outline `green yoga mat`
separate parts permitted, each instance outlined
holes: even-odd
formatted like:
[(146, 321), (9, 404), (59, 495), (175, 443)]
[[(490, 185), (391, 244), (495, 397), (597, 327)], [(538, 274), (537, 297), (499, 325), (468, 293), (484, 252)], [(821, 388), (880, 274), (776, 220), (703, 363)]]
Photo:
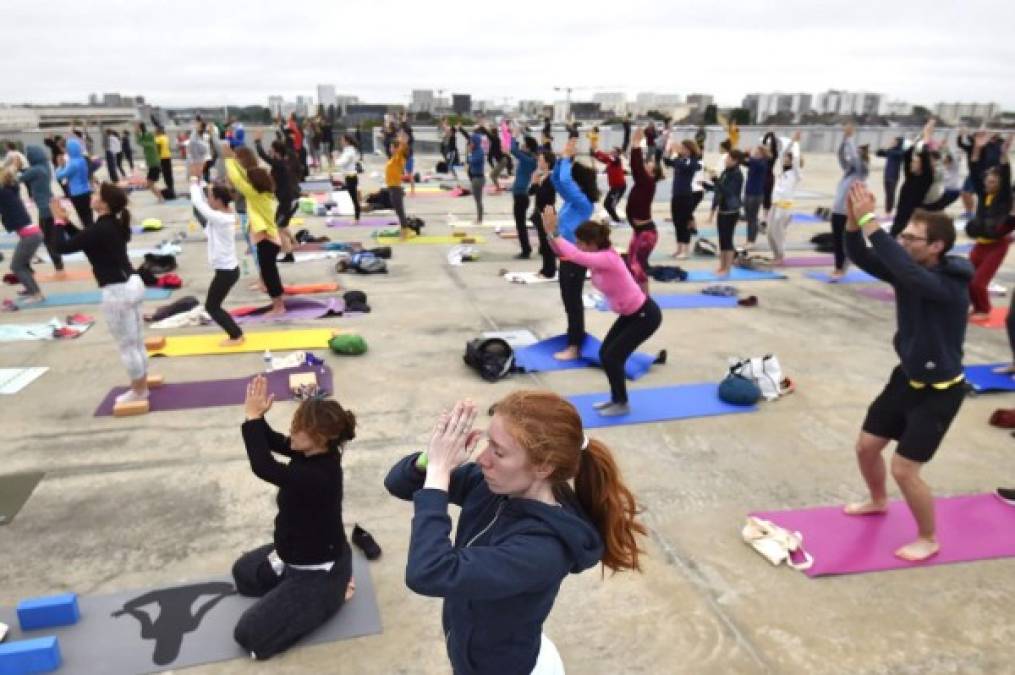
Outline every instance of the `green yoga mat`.
[(5, 525), (11, 522), (24, 505), (44, 475), (42, 471), (16, 474), (0, 475), (0, 525)]

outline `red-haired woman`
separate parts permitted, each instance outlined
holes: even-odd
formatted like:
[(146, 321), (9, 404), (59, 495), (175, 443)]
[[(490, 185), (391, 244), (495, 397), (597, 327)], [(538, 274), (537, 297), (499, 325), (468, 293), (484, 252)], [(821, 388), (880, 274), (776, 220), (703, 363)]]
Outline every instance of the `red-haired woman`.
[[(437, 420), (427, 453), (414, 453), (400, 460), (390, 471), (384, 484), (392, 495), (415, 502), (405, 582), (415, 593), (444, 598), (443, 625), (449, 658), (455, 674), (497, 673), (501, 674), (564, 673), (556, 647), (541, 631), (563, 580), (571, 573), (579, 573), (600, 563), (613, 571), (640, 570), (637, 536), (647, 533), (637, 519), (638, 508), (634, 497), (624, 483), (608, 446), (584, 435), (580, 415), (570, 403), (550, 391), (516, 391), (495, 404), (493, 417), (485, 434), (472, 428), (478, 412), (471, 401), (461, 401)], [(448, 503), (462, 507), (453, 543)], [(483, 434), (489, 442), (473, 463), (468, 461)]]

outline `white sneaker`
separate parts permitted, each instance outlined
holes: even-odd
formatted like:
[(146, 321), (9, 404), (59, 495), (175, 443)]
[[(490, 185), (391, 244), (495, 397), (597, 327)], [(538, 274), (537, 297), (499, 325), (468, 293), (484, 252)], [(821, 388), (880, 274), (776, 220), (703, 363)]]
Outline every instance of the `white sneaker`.
[(149, 394), (147, 390), (140, 394), (136, 393), (133, 389), (128, 389), (127, 391), (117, 396), (115, 400), (117, 405), (139, 401), (147, 400)]

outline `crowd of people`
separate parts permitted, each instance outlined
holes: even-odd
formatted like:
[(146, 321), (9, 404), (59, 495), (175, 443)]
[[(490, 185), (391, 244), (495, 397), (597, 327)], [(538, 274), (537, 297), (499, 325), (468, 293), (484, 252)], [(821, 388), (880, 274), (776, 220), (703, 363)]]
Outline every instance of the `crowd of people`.
[[(566, 575), (588, 569), (639, 570), (640, 540), (645, 534), (635, 498), (624, 482), (609, 447), (586, 434), (575, 407), (552, 392), (516, 391), (495, 404), (487, 430), (475, 429), (478, 412), (472, 401), (460, 401), (436, 420), (427, 449), (399, 459), (383, 482), (388, 492), (414, 505), (405, 583), (416, 593), (443, 598), (446, 648), (455, 673), (563, 673), (558, 653), (542, 628)], [(566, 346), (553, 356), (563, 362), (580, 358), (586, 337), (582, 291), (588, 277), (617, 317), (598, 351), (611, 395), (594, 407), (606, 419), (631, 413), (624, 368), (629, 356), (661, 327), (663, 315), (649, 291), (649, 260), (660, 236), (651, 205), (667, 167), (672, 171), (670, 214), (676, 235), (675, 258), (688, 258), (698, 204), (712, 191), (708, 220), (718, 228), (719, 278), (731, 274), (737, 252), (734, 232), (746, 221), (746, 249), (765, 233), (775, 266), (781, 264), (804, 167), (800, 132), (786, 139), (769, 132), (744, 151), (736, 123), (729, 124), (718, 163), (705, 168), (703, 136), (684, 138), (627, 119), (622, 144), (604, 151), (598, 126), (588, 132), (588, 156), (580, 154), (578, 124), (569, 124), (567, 141), (555, 148), (548, 119), (538, 140), (527, 126), (505, 119), (467, 129), (444, 120), (441, 127), (442, 169), (453, 177), (464, 162), (479, 224), (483, 222), (487, 178), (494, 191), (510, 190), (521, 259), (532, 258), (529, 223), (537, 230), (540, 278), (558, 280), (566, 327)], [(956, 152), (937, 141), (932, 120), (916, 139), (901, 138), (875, 152), (886, 160), (883, 215), (893, 217), (889, 231), (882, 227), (869, 186), (871, 155), (852, 125), (845, 126), (836, 154), (842, 173), (830, 208), (835, 278), (845, 274), (848, 262), (893, 286), (897, 308), (897, 365), (867, 412), (854, 450), (870, 500), (844, 507), (847, 514), (872, 518), (887, 511), (886, 477), (891, 471), (918, 525), (918, 538), (895, 553), (906, 560), (922, 561), (938, 553), (932, 493), (920, 472), (939, 448), (965, 397), (962, 355), (967, 323), (992, 311), (987, 287), (1005, 258), (1015, 224), (1009, 157), (1013, 137), (962, 131)], [(279, 488), (273, 541), (241, 555), (232, 571), (239, 593), (260, 598), (236, 625), (235, 640), (257, 659), (271, 658), (335, 615), (356, 591), (342, 516), (342, 455), (355, 436), (356, 416), (332, 398), (313, 396), (299, 404), (286, 437), (264, 420), (273, 403), (264, 378), (258, 375), (247, 388), (242, 436), (254, 475)], [(45, 299), (30, 265), (42, 245), (60, 272), (63, 253), (84, 252), (102, 294), (102, 308), (131, 384), (117, 403), (143, 401), (149, 392), (141, 306), (145, 289), (127, 254), (132, 224), (125, 183), (135, 168), (130, 134), (110, 129), (103, 134), (107, 181), (97, 179), (98, 165), (81, 131), (24, 149), (8, 148), (0, 174), (0, 214), (5, 228), (19, 237), (11, 262), (27, 306)], [(336, 152), (329, 123), (279, 117), (270, 143), (257, 131), (249, 148), (244, 127), (233, 119), (223, 127), (198, 119), (180, 140), (191, 207), (206, 232), (208, 260), (213, 272), (204, 307), (226, 335), (223, 345), (241, 345), (246, 337), (222, 304), (240, 277), (235, 233), (244, 231), (273, 314), (285, 313), (279, 263), (291, 258), (295, 241), (288, 231), (303, 182), (314, 167), (335, 169), (360, 216), (361, 147), (354, 134), (343, 134)], [(383, 127), (384, 189), (405, 239), (419, 232), (406, 213), (405, 183), (415, 192), (415, 139), (405, 117)], [(159, 201), (176, 199), (170, 143), (163, 126), (139, 123), (133, 137), (146, 165), (145, 185)], [(943, 210), (961, 198), (975, 243), (968, 259), (952, 254), (957, 227)], [(626, 256), (614, 250), (610, 227), (625, 221), (633, 230)], [(78, 219), (74, 222), (53, 193), (54, 181), (69, 200)], [(32, 219), (20, 196), (25, 184), (39, 216)], [(1009, 312), (1008, 325), (1015, 374), (1015, 320)], [(958, 151), (965, 153), (969, 181), (962, 183)], [(448, 505), (461, 507), (454, 538)], [(605, 168), (607, 192), (600, 193), (597, 163)], [(882, 454), (892, 440), (897, 443), (889, 468)], [(594, 214), (601, 199), (605, 217)]]

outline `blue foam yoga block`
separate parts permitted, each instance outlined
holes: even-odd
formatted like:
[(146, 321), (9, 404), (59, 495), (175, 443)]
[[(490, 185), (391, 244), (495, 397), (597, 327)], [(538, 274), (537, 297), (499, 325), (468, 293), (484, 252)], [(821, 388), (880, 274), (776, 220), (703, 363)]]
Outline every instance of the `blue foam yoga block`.
[(33, 673), (51, 672), (59, 668), (61, 664), (61, 657), (58, 640), (53, 636), (45, 637), (0, 644), (0, 675), (23, 675)]
[(80, 616), (76, 593), (64, 594), (27, 599), (20, 602), (17, 607), (17, 613), (20, 625), (22, 630), (33, 630), (50, 627), (71, 625), (76, 623)]

